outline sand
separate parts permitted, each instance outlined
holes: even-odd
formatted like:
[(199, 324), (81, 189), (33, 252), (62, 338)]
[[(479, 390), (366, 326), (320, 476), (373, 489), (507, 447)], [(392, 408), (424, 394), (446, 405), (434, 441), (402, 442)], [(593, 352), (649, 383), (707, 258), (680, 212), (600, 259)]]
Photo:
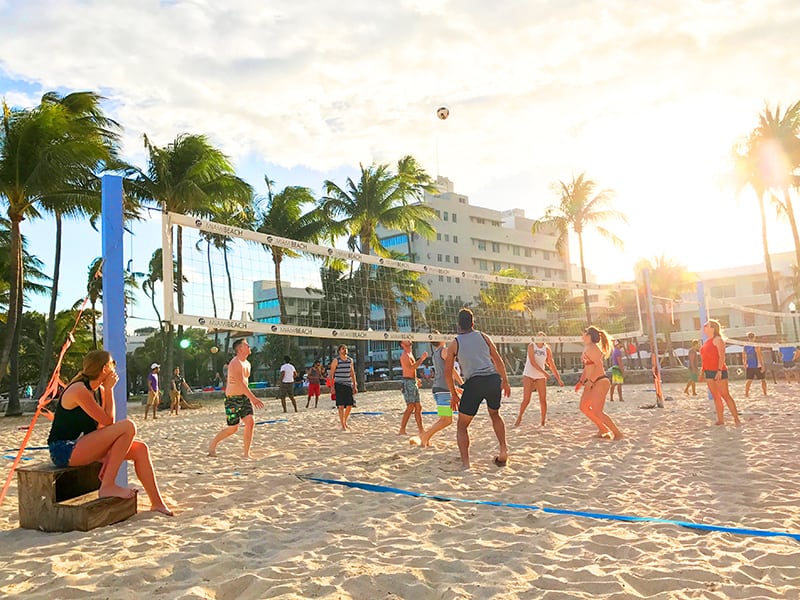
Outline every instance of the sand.
[[(617, 442), (595, 439), (589, 422), (578, 412), (577, 395), (570, 389), (550, 388), (549, 423), (541, 429), (535, 398), (520, 429), (512, 427), (522, 393), (516, 388), (502, 410), (507, 425), (511, 457), (506, 469), (491, 464), (497, 446), (484, 408), (472, 425), (472, 471), (460, 471), (454, 425), (434, 438), (434, 447), (421, 450), (396, 434), (403, 405), (400, 391), (359, 394), (356, 411), (382, 411), (384, 415), (352, 415), (352, 433), (337, 431), (337, 417), (326, 396), (317, 408), (288, 414), (288, 421), (257, 426), (252, 461), (241, 460), (241, 435), (222, 442), (216, 459), (205, 456), (207, 441), (225, 422), (221, 402), (145, 423), (140, 406), (130, 405), (141, 438), (150, 445), (162, 491), (177, 513), (173, 519), (145, 511), (122, 523), (84, 533), (47, 534), (18, 528), (15, 483), (0, 511), (0, 597), (55, 598), (328, 598), (386, 599), (553, 598), (800, 598), (800, 542), (793, 539), (694, 530), (670, 524), (612, 521), (509, 507), (431, 500), (303, 481), (296, 474), (376, 484), (461, 499), (484, 500), (800, 533), (800, 477), (797, 454), (800, 423), (796, 403), (800, 386), (772, 385), (769, 397), (742, 398), (742, 383), (733, 384), (744, 426), (715, 427), (706, 397), (686, 398), (677, 385), (667, 385), (666, 394), (673, 397), (661, 411), (639, 408), (654, 401), (648, 386), (625, 386), (626, 402), (606, 405), (627, 438)], [(24, 434), (16, 429), (30, 419), (0, 419), (3, 449), (13, 448)], [(283, 418), (278, 400), (271, 399), (256, 420)], [(30, 446), (44, 446), (48, 425), (37, 426)], [(429, 391), (423, 391), (424, 410), (436, 410)], [(26, 456), (46, 461), (45, 452), (30, 452)], [(3, 458), (3, 480), (12, 461)], [(425, 414), (426, 426), (437, 417)], [(140, 511), (150, 506), (142, 496)]]

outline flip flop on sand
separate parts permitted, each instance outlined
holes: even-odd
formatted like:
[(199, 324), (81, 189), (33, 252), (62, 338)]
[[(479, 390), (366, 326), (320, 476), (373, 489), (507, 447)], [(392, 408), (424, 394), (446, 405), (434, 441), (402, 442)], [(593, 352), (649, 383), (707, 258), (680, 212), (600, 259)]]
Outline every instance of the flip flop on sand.
[(504, 459), (506, 460), (502, 460), (497, 456), (495, 457), (494, 458), (494, 464), (499, 467), (506, 467), (508, 462), (508, 458)]

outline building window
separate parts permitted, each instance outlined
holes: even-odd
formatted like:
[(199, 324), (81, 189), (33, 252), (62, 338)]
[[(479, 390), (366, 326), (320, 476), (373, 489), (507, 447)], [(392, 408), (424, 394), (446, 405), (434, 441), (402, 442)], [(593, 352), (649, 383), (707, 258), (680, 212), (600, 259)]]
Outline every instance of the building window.
[(479, 269), (482, 271), (488, 271), (488, 265), (486, 261), (481, 260), (480, 262), (479, 260)]
[(442, 254), (437, 254), (437, 261), (441, 263), (442, 261)]
[(453, 282), (452, 281), (452, 278), (449, 276), (446, 277), (446, 282), (449, 283)]
[(545, 277), (546, 279), (550, 279), (551, 277), (551, 270), (549, 269), (545, 269)]
[(458, 237), (457, 235), (453, 235), (453, 241), (454, 243), (458, 243)]
[(438, 278), (439, 281), (442, 282), (444, 281), (444, 277), (440, 275)]
[(454, 256), (453, 258), (453, 262), (456, 264), (459, 264), (459, 258), (458, 256)]
[(755, 325), (755, 313), (745, 312), (743, 314), (744, 326), (749, 327), (751, 327)]
[(513, 246), (513, 247), (512, 251), (514, 256), (520, 256), (520, 248), (517, 246)]
[(457, 222), (457, 217), (456, 213), (452, 213), (452, 222), (455, 223)]
[(437, 241), (441, 241), (442, 238), (441, 233), (437, 233)]
[(729, 284), (727, 285), (712, 286), (711, 291), (711, 296), (717, 298), (732, 297), (736, 296), (735, 284)]
[(399, 234), (385, 238), (381, 241), (384, 247), (389, 248), (400, 246), (406, 246), (408, 243), (408, 236), (405, 234)]
[(486, 245), (485, 241), (481, 240), (478, 240), (477, 244), (478, 250), (486, 250)]
[(475, 218), (476, 222), (479, 224), (484, 224), (485, 222), (486, 221), (482, 218)]
[(445, 261), (446, 263), (450, 263), (451, 261), (451, 256), (449, 255), (445, 255)]
[(449, 219), (449, 215), (447, 211), (444, 211), (443, 215), (443, 219), (444, 221), (448, 221)]
[(766, 279), (752, 282), (752, 292), (754, 295), (765, 294), (770, 294), (769, 283)]
[(543, 253), (545, 261), (546, 260), (550, 260), (551, 256), (551, 253), (548, 251), (544, 251)]
[(437, 218), (441, 218), (441, 214), (439, 210), (435, 210), (435, 213)]
[(455, 283), (458, 284), (462, 281), (460, 279), (459, 277), (455, 277)]
[(444, 240), (445, 242), (449, 242), (450, 241), (450, 237), (449, 234), (445, 234), (444, 236)]
[(531, 249), (526, 247), (524, 253), (525, 257), (531, 257)]
[(500, 251), (500, 244), (495, 242), (493, 242), (492, 245), (492, 251), (496, 253), (499, 253)]

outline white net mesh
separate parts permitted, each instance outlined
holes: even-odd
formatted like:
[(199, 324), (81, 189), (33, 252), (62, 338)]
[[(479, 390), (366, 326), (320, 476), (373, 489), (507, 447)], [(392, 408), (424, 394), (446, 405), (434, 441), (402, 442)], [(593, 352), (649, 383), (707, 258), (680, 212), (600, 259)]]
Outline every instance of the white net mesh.
[[(182, 298), (166, 298), (166, 319), (180, 325), (230, 331), (332, 339), (403, 340), (426, 341), (453, 337), (458, 310), (468, 305), (474, 313), (477, 328), (493, 336), (497, 343), (525, 344), (535, 339), (551, 342), (577, 341), (587, 322), (585, 305), (589, 305), (593, 324), (607, 330), (614, 337), (626, 338), (641, 335), (642, 327), (636, 288), (632, 285), (587, 285), (571, 282), (534, 280), (512, 270), (491, 274), (436, 267), (291, 240), (168, 212), (164, 217), (165, 248), (178, 238), (171, 232), (177, 225), (181, 227)], [(465, 296), (436, 296), (436, 282), (462, 284)], [(164, 264), (166, 290), (170, 269)], [(283, 257), (277, 270), (274, 259), (276, 255)]]

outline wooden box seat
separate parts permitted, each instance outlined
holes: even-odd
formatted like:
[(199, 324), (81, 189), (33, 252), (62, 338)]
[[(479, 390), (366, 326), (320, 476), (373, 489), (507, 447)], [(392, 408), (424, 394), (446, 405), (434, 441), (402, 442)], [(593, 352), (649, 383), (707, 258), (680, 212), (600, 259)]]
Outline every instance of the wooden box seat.
[(85, 531), (124, 520), (137, 513), (137, 497), (127, 498), (98, 498), (97, 494), (100, 484), (99, 474), (102, 464), (98, 462), (78, 467), (57, 467), (51, 463), (44, 463), (17, 468), (19, 520), (21, 528), (36, 529), (50, 532)]

